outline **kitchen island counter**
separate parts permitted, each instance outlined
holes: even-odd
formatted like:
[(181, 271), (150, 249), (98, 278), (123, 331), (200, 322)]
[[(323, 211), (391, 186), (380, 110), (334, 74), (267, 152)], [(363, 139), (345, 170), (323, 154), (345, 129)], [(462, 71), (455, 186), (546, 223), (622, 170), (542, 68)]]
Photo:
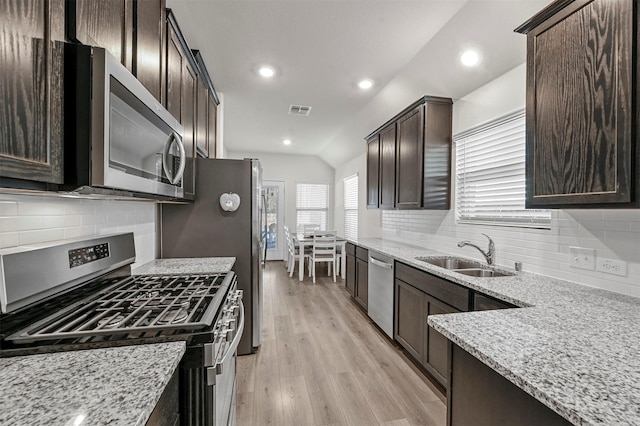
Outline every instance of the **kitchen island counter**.
[(174, 373), (185, 351), (184, 341), (158, 344), (139, 345), (4, 358), (0, 359), (0, 381), (4, 389), (0, 394), (0, 425), (73, 425), (77, 424), (121, 426), (140, 425), (145, 424)]
[(176, 258), (158, 259), (150, 261), (132, 270), (132, 275), (175, 275), (198, 274), (207, 274), (226, 273), (231, 271), (236, 259), (235, 257), (203, 257), (201, 258)]
[(615, 293), (545, 276), (524, 272), (504, 277), (479, 278), (467, 276), (417, 260), (416, 257), (456, 256), (391, 240), (373, 238), (353, 240), (353, 244), (388, 255), (404, 263), (461, 285), (523, 308), (429, 316), (428, 323), (443, 335), (570, 422), (582, 425), (611, 424), (640, 425), (640, 326), (640, 298)]

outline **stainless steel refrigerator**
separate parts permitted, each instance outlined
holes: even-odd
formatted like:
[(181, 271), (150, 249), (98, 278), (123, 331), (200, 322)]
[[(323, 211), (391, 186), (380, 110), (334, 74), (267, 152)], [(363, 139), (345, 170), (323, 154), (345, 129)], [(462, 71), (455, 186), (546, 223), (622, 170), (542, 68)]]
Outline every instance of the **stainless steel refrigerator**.
[[(263, 229), (265, 222), (262, 193), (262, 171), (259, 160), (203, 159), (196, 159), (196, 198), (194, 202), (186, 204), (162, 204), (160, 208), (160, 256), (164, 258), (232, 256), (237, 258), (233, 270), (237, 274), (238, 288), (244, 290), (243, 300), (245, 307), (245, 330), (238, 349), (238, 354), (247, 354), (255, 352), (261, 343), (263, 292)], [(236, 211), (227, 211), (234, 206), (224, 202), (235, 197), (225, 196), (221, 205), (222, 194), (237, 194), (240, 201)]]

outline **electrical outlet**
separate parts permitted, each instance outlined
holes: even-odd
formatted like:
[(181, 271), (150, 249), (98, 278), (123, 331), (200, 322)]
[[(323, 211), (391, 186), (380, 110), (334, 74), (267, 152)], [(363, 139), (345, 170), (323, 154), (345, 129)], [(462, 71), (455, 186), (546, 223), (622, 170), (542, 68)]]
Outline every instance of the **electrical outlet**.
[(577, 247), (569, 247), (570, 263), (570, 267), (588, 270), (596, 270), (595, 257), (595, 250), (593, 249)]
[(627, 262), (621, 260), (606, 258), (597, 258), (597, 270), (605, 273), (623, 276), (627, 276)]

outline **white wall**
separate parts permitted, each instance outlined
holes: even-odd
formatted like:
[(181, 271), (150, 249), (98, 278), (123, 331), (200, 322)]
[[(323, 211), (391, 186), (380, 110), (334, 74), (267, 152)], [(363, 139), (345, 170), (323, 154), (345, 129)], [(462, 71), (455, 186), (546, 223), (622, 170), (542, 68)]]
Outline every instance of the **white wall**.
[(14, 195), (0, 194), (0, 248), (4, 248), (58, 240), (125, 232), (134, 232), (136, 256), (135, 266), (154, 259), (156, 251), (156, 235), (157, 205), (151, 202), (134, 201), (92, 200), (53, 196), (31, 195)]
[[(367, 229), (373, 237), (377, 232), (386, 238), (399, 240), (449, 253), (479, 259), (483, 257), (474, 249), (469, 247), (457, 248), (457, 241), (470, 240), (483, 247), (487, 244), (482, 232), (490, 235), (496, 243), (496, 264), (512, 267), (515, 261), (522, 261), (524, 270), (630, 295), (640, 296), (640, 209), (606, 210), (599, 209), (579, 210), (553, 210), (550, 230), (460, 224), (456, 223), (454, 209), (447, 211), (382, 211), (380, 229)], [(523, 64), (475, 91), (454, 102), (453, 121), (454, 134), (524, 107), (525, 103), (525, 68)], [(569, 268), (569, 250), (570, 246), (575, 246), (595, 249), (597, 257), (613, 258), (628, 262), (628, 273), (624, 277), (593, 271)], [(346, 176), (358, 170), (364, 176), (365, 154), (339, 167), (336, 172), (336, 186), (339, 176)], [(366, 201), (361, 201), (360, 218), (367, 213), (365, 207)], [(366, 188), (361, 184), (361, 200), (366, 194)]]
[(334, 189), (334, 169), (325, 162), (317, 157), (313, 156), (289, 155), (258, 153), (260, 154), (234, 151), (228, 151), (228, 158), (236, 159), (249, 158), (259, 158), (263, 171), (263, 180), (281, 181), (285, 182), (285, 211), (284, 224), (288, 225), (291, 229), (295, 229), (296, 223), (296, 183), (321, 183), (330, 185), (329, 201), (328, 226), (331, 230), (334, 226), (334, 203), (332, 203)]
[[(367, 201), (366, 174), (366, 152), (340, 166), (335, 171), (335, 226), (339, 235), (344, 235), (344, 190), (343, 179), (358, 173), (358, 237), (363, 238), (367, 237), (369, 238), (381, 236), (381, 211), (377, 209), (370, 210), (366, 208)], [(364, 140), (362, 141), (363, 149), (367, 149)]]

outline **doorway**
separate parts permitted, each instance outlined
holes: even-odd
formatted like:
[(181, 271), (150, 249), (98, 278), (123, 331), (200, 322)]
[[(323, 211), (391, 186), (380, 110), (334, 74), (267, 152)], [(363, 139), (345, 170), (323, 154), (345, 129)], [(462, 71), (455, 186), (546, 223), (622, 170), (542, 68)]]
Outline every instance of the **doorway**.
[(263, 188), (265, 196), (267, 232), (267, 249), (266, 260), (283, 260), (286, 248), (286, 242), (284, 239), (284, 187), (285, 183), (278, 181), (263, 181)]

